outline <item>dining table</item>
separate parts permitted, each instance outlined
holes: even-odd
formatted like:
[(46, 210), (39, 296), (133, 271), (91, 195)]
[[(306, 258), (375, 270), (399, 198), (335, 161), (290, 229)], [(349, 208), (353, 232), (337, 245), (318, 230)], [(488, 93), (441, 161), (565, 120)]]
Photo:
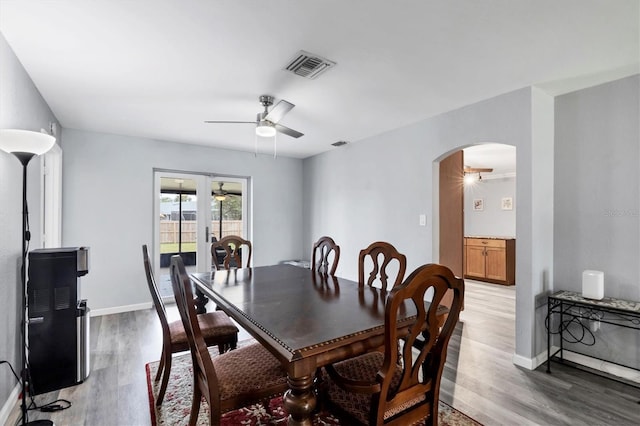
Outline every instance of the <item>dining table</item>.
[[(384, 345), (384, 315), (387, 292), (375, 287), (364, 286), (360, 287), (356, 281), (319, 273), (310, 269), (284, 264), (234, 269), (189, 274), (195, 288), (200, 310), (204, 309), (204, 304), (210, 299), (266, 348), (281, 362), (286, 373), (289, 389), (283, 396), (284, 407), (289, 414), (288, 425), (311, 425), (312, 415), (318, 402), (315, 390), (316, 372), (320, 367), (361, 354)], [(409, 305), (399, 317), (398, 327), (410, 322), (411, 317), (415, 316), (415, 311)]]

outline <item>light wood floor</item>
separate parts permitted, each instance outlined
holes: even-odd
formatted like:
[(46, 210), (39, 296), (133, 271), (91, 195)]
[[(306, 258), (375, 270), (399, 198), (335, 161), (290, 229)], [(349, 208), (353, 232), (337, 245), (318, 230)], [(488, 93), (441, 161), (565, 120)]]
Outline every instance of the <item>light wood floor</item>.
[[(456, 333), (452, 338), (441, 386), (441, 399), (486, 425), (640, 425), (640, 389), (603, 378), (577, 369), (554, 363), (552, 375), (546, 374), (543, 366), (533, 372), (514, 366), (511, 360), (514, 352), (515, 288), (476, 282), (467, 280), (464, 311)], [(30, 412), (30, 419), (52, 418), (57, 426), (70, 425), (150, 425), (150, 418), (144, 364), (158, 359), (161, 346), (161, 330), (154, 311), (148, 310), (91, 318), (91, 374), (84, 384), (35, 397), (39, 404), (58, 398), (66, 398), (74, 404), (69, 410), (53, 413)], [(7, 424), (12, 426), (20, 415), (17, 406)], [(177, 320), (177, 310), (169, 307), (169, 314)], [(248, 334), (242, 333), (240, 339), (249, 338)]]

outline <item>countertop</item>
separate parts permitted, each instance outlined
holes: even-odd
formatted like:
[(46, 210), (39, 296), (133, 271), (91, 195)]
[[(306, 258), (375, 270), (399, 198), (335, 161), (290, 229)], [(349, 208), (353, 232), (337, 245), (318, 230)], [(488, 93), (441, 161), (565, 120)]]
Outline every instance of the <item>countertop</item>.
[(511, 240), (515, 239), (515, 237), (509, 236), (484, 236), (472, 235), (468, 235), (470, 236), (465, 236), (465, 238), (471, 238), (486, 239), (505, 240)]

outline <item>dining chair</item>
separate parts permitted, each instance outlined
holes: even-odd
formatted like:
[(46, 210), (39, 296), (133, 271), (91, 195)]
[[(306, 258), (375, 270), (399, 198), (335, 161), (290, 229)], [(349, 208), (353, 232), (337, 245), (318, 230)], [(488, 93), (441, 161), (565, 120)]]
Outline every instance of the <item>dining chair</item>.
[[(217, 241), (212, 242), (211, 246), (212, 262), (216, 270), (222, 268), (228, 270), (233, 267), (241, 268), (250, 266), (252, 251), (252, 245), (250, 241), (246, 240), (239, 236), (231, 235), (230, 236), (226, 236)], [(222, 264), (218, 263), (218, 260), (221, 250), (224, 250), (225, 254)], [(246, 262), (243, 263), (243, 255)]]
[[(423, 419), (429, 424), (437, 424), (440, 381), (447, 354), (447, 346), (458, 319), (464, 295), (464, 281), (454, 276), (449, 269), (441, 265), (427, 264), (418, 268), (400, 285), (394, 288), (389, 294), (385, 308), (384, 352), (371, 352), (327, 366), (324, 380), (328, 382), (326, 389), (327, 403), (351, 419), (363, 424), (376, 425), (390, 424), (399, 425), (411, 424)], [(453, 300), (446, 322), (440, 330), (436, 316), (437, 306), (448, 289), (453, 289)], [(402, 314), (410, 307), (418, 313), (407, 321)], [(434, 289), (431, 304), (425, 305), (424, 298), (428, 290)], [(413, 344), (421, 335), (424, 341), (419, 350), (412, 350)]]
[[(388, 281), (388, 276), (386, 272), (386, 268), (394, 259), (397, 260), (398, 269), (396, 277), (391, 288), (393, 288), (402, 282), (406, 269), (406, 256), (398, 252), (396, 248), (389, 243), (379, 241), (371, 244), (366, 248), (360, 251), (359, 260), (359, 286), (363, 288), (365, 281), (366, 260), (371, 259), (372, 265), (372, 269), (367, 280), (367, 285), (371, 287), (378, 279), (383, 289), (389, 290)], [(436, 314), (441, 328), (449, 311), (448, 305), (450, 296), (448, 292), (443, 303), (439, 304)]]
[[(172, 354), (189, 350), (188, 340), (181, 320), (169, 322), (167, 316), (165, 306), (158, 289), (149, 258), (147, 246), (142, 246), (144, 265), (148, 285), (153, 301), (154, 306), (160, 321), (163, 335), (163, 343), (158, 370), (154, 381), (162, 380), (160, 390), (155, 405), (161, 405), (166, 391), (170, 374), (172, 361)], [(218, 346), (220, 353), (236, 348), (237, 344), (238, 329), (227, 315), (221, 311), (200, 314), (197, 318), (207, 346)]]
[(312, 251), (312, 270), (320, 273), (334, 275), (337, 268), (340, 255), (340, 248), (331, 237), (324, 236), (314, 243)]
[[(370, 244), (368, 247), (360, 251), (358, 265), (359, 277), (358, 282), (360, 288), (364, 288), (365, 284), (372, 288), (376, 282), (380, 282), (382, 290), (390, 290), (389, 285), (389, 276), (386, 269), (392, 264), (392, 268), (397, 268), (395, 278), (392, 282), (391, 288), (401, 284), (406, 270), (406, 256), (398, 252), (394, 246), (386, 242), (379, 241)], [(365, 272), (370, 264), (371, 269), (365, 283)]]
[(203, 395), (209, 406), (209, 425), (219, 425), (223, 413), (257, 402), (267, 400), (275, 395), (282, 394), (288, 389), (286, 375), (280, 362), (258, 342), (219, 355), (212, 358), (206, 346), (192, 300), (191, 282), (187, 274), (181, 257), (176, 255), (171, 258), (170, 273), (176, 301), (188, 340), (191, 354), (193, 369), (193, 396), (189, 424), (195, 426), (198, 416)]

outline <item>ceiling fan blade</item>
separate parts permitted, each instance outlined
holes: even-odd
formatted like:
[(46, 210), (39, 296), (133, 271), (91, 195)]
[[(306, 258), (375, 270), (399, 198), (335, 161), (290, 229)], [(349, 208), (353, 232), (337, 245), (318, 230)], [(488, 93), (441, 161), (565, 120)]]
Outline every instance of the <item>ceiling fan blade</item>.
[(272, 109), (265, 117), (265, 119), (273, 123), (277, 123), (283, 118), (285, 114), (289, 112), (295, 105), (285, 100), (281, 100), (278, 104), (275, 105)]
[(208, 120), (210, 121), (204, 121), (204, 123), (216, 123), (235, 124), (256, 124), (256, 122), (254, 121), (248, 122), (250, 121), (214, 121)]
[(303, 133), (297, 131), (279, 124), (274, 124), (275, 129), (281, 133), (296, 138), (298, 138), (304, 135)]
[(493, 170), (493, 168), (475, 168), (467, 166), (464, 167), (464, 172), (470, 173), (487, 172), (492, 172)]

